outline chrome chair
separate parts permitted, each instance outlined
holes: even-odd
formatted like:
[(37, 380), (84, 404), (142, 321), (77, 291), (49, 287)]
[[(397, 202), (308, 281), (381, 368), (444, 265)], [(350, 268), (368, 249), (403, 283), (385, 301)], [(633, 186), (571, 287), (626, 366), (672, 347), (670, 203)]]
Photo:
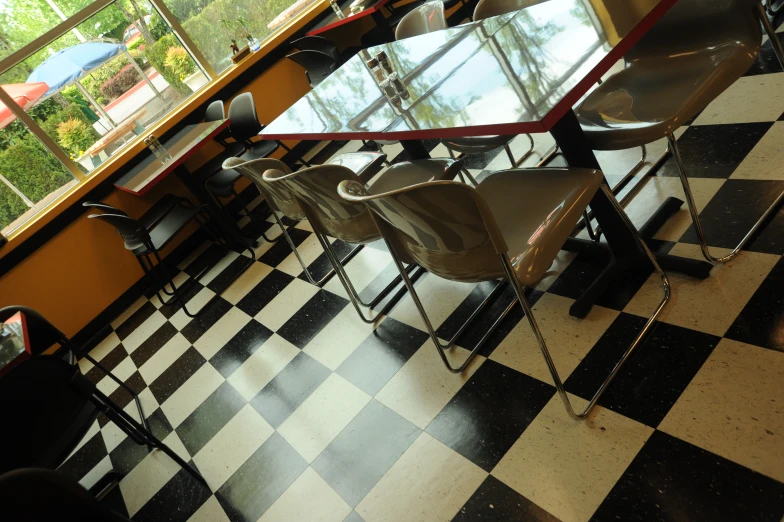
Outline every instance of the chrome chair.
[(400, 20), (395, 30), (395, 39), (400, 40), (428, 33), (445, 29), (448, 27), (444, 13), (444, 3), (440, 0), (433, 0), (425, 3), (408, 13)]
[[(446, 367), (455, 374), (463, 371), (505, 315), (519, 301), (533, 331), (559, 394), (570, 416), (579, 420), (587, 416), (620, 368), (649, 331), (669, 300), (669, 280), (603, 180), (602, 172), (586, 169), (514, 169), (495, 173), (484, 180), (475, 188), (463, 184), (446, 181), (425, 183), (382, 193), (367, 189), (359, 183), (346, 180), (339, 185), (338, 192), (347, 201), (365, 204), (372, 212), (412, 298)], [(652, 315), (582, 412), (575, 412), (568, 398), (543, 336), (524, 293), (524, 287), (533, 287), (544, 276), (584, 210), (598, 189), (603, 191), (634, 236), (638, 245), (661, 278), (665, 295)], [(511, 284), (517, 297), (495, 322), (461, 365), (454, 368), (448, 361), (445, 350), (451, 348), (485, 303), (481, 305), (446, 346), (441, 344), (414, 287), (403, 268), (403, 263), (416, 263), (436, 275), (452, 281), (471, 282), (501, 280), (495, 291), (506, 283)]]
[(528, 7), (542, 3), (548, 0), (479, 0), (474, 10), (473, 16), (474, 20), (481, 20), (492, 17), (497, 16), (524, 9)]
[[(301, 266), (309, 282), (314, 285), (321, 287), (334, 273), (334, 269), (317, 281), (313, 276), (288, 232), (289, 228), (283, 222), (279, 214), (295, 222), (304, 221), (306, 217), (299, 204), (291, 193), (285, 184), (270, 184), (263, 180), (264, 172), (271, 169), (288, 174), (292, 172), (288, 166), (279, 160), (268, 158), (248, 161), (244, 161), (240, 158), (229, 158), (224, 164), (225, 169), (234, 169), (253, 183), (264, 197), (270, 207), (281, 232), (277, 237), (271, 238), (264, 233), (262, 235), (267, 242), (277, 242), (281, 237), (285, 239)], [(358, 152), (338, 155), (328, 163), (335, 165), (341, 165), (353, 171), (363, 182), (367, 182), (377, 174), (386, 158), (385, 154), (372, 152)], [(358, 251), (359, 247), (350, 252), (340, 263), (347, 263)]]
[[(368, 304), (362, 301), (326, 236), (349, 243), (364, 245), (378, 240), (382, 237), (372, 217), (364, 205), (349, 202), (338, 197), (337, 188), (342, 181), (349, 180), (361, 187), (366, 186), (354, 172), (342, 165), (323, 165), (288, 174), (279, 170), (269, 170), (264, 173), (263, 180), (270, 185), (284, 185), (288, 187), (310, 223), (328, 258), (360, 318), (367, 323), (373, 324), (380, 314), (368, 317), (363, 312), (361, 307), (372, 308), (400, 283), (400, 278), (395, 279)], [(451, 179), (459, 175), (461, 168), (460, 162), (446, 159), (428, 159), (398, 164), (387, 170), (376, 180), (373, 186), (385, 187), (389, 190), (430, 180)], [(412, 264), (403, 271), (412, 270), (417, 267)]]
[(674, 134), (675, 130), (699, 112), (748, 70), (759, 52), (762, 26), (770, 38), (779, 61), (784, 68), (784, 52), (760, 2), (756, 0), (680, 0), (625, 56), (626, 68), (609, 78), (587, 97), (576, 111), (586, 137), (594, 150), (614, 150), (628, 148), (666, 138), (673, 156), (704, 257), (712, 263), (726, 263), (738, 255), (741, 249), (784, 199), (783, 190), (733, 251), (722, 257), (714, 257), (710, 252)]

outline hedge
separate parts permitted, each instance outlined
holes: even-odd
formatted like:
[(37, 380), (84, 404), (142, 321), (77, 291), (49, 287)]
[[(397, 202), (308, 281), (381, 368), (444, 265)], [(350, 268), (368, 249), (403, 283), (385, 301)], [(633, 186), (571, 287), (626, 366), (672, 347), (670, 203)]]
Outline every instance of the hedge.
[(58, 160), (33, 136), (12, 146), (0, 154), (0, 170), (7, 179), (33, 202), (38, 202), (52, 192), (72, 180), (72, 176)]
[(167, 53), (170, 47), (181, 47), (179, 41), (175, 38), (173, 34), (167, 34), (145, 50), (145, 54), (148, 60), (151, 64), (163, 77), (174, 90), (184, 95), (192, 94), (192, 90), (180, 80), (179, 76), (166, 68), (165, 64)]
[(0, 230), (6, 227), (18, 217), (28, 210), (28, 208), (21, 198), (20, 198), (3, 183), (0, 181)]
[(113, 76), (107, 80), (100, 86), (100, 90), (103, 95), (110, 100), (117, 99), (133, 87), (139, 82), (143, 80), (134, 66), (129, 63), (123, 67)]

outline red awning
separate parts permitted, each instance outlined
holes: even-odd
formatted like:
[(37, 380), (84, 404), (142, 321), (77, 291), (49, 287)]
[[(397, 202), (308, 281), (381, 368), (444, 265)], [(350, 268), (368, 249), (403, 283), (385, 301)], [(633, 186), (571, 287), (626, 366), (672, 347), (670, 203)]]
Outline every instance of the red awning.
[[(44, 82), (37, 82), (35, 83), (7, 84), (1, 86), (6, 93), (13, 98), (16, 103), (25, 110), (30, 108), (49, 90), (49, 86)], [(0, 130), (12, 122), (16, 117), (14, 113), (6, 106), (0, 102)]]

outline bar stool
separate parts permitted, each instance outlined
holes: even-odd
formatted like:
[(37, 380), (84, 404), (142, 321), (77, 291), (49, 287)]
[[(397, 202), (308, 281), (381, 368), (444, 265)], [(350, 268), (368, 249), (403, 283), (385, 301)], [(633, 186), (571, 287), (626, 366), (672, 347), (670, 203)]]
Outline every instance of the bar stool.
[[(390, 291), (399, 284), (400, 278), (394, 280), (369, 303), (362, 301), (326, 236), (349, 243), (362, 245), (379, 240), (382, 236), (364, 205), (346, 201), (338, 196), (337, 187), (343, 180), (350, 180), (362, 187), (366, 186), (356, 174), (346, 167), (338, 165), (322, 165), (291, 173), (275, 170), (267, 170), (263, 175), (263, 181), (272, 186), (286, 185), (311, 225), (337, 275), (362, 321), (373, 324), (379, 315), (368, 317), (363, 312), (361, 307), (372, 308)], [(459, 175), (461, 168), (460, 162), (446, 159), (427, 159), (397, 164), (380, 175), (373, 185), (398, 188), (407, 184), (437, 179), (450, 179)], [(413, 264), (404, 270), (411, 270), (415, 268)]]
[(667, 138), (678, 172), (703, 255), (710, 263), (725, 263), (736, 257), (747, 242), (784, 199), (783, 190), (733, 251), (722, 257), (715, 257), (711, 254), (673, 132), (700, 111), (745, 73), (753, 63), (759, 51), (761, 40), (760, 24), (767, 31), (780, 62), (784, 68), (784, 52), (760, 2), (756, 0), (731, 0), (720, 2), (709, 0), (680, 0), (625, 56), (626, 68), (609, 78), (587, 97), (576, 111), (586, 137), (594, 150), (615, 150), (628, 148)]
[[(668, 279), (603, 180), (602, 172), (586, 169), (513, 169), (492, 174), (475, 188), (461, 183), (445, 181), (423, 183), (381, 193), (350, 180), (341, 182), (338, 188), (339, 195), (348, 202), (365, 204), (371, 212), (445, 366), (455, 374), (464, 370), (503, 318), (517, 302), (521, 304), (558, 391), (570, 416), (580, 420), (588, 415), (624, 362), (647, 334), (669, 300), (670, 290)], [(522, 288), (533, 287), (544, 276), (578, 220), (598, 189), (603, 191), (634, 236), (638, 246), (652, 264), (662, 280), (664, 295), (656, 309), (582, 412), (575, 412), (568, 398), (543, 336)], [(463, 363), (456, 367), (450, 364), (445, 353), (486, 304), (481, 305), (445, 346), (440, 342), (405, 268), (404, 263), (416, 263), (435, 275), (452, 281), (473, 282), (500, 280), (495, 292), (505, 283), (511, 284), (517, 297), (488, 330)]]

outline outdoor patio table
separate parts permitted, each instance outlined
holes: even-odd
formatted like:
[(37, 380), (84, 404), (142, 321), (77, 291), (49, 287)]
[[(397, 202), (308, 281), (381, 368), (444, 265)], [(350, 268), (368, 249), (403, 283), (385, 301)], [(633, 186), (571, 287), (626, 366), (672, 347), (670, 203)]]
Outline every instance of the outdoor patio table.
[[(259, 133), (264, 139), (339, 140), (400, 140), (410, 159), (429, 156), (421, 140), (452, 137), (551, 132), (570, 166), (600, 168), (571, 107), (677, 2), (670, 0), (551, 0), (523, 10), (367, 49), (357, 54)], [(610, 261), (607, 267), (577, 299), (569, 313), (583, 318), (603, 292), (641, 258), (633, 237), (600, 190), (590, 206), (605, 236), (607, 243), (570, 238), (564, 248)], [(666, 255), (657, 255), (662, 268), (705, 279), (710, 273), (710, 263)], [(683, 201), (670, 197), (639, 231), (648, 239), (681, 207)], [(383, 50), (399, 80), (397, 90), (380, 87), (384, 82), (367, 63)]]

